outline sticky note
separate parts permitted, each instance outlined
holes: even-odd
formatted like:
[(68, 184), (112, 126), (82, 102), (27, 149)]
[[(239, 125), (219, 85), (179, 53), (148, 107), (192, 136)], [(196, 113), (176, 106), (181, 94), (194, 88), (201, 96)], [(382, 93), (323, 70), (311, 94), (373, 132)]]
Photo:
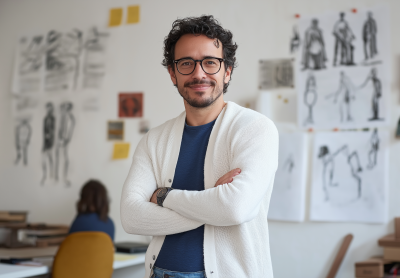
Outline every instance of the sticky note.
[(136, 5), (137, 6), (128, 6), (127, 11), (127, 19), (126, 23), (129, 24), (131, 24), (138, 23), (140, 19), (140, 6)]
[(121, 25), (122, 22), (123, 10), (122, 8), (112, 8), (114, 9), (110, 9), (109, 14), (109, 22), (108, 26), (111, 27), (117, 26)]
[(112, 159), (115, 160), (120, 159), (124, 159), (128, 158), (130, 147), (130, 143), (115, 143), (114, 146)]
[(114, 253), (114, 261), (123, 261), (130, 260), (134, 259), (138, 257), (137, 255), (124, 254)]

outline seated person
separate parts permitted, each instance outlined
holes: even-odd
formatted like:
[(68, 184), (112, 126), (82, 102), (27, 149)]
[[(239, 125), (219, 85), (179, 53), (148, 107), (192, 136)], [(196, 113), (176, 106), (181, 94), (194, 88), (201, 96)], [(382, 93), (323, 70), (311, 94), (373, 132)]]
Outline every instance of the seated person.
[(80, 199), (77, 204), (77, 208), (78, 214), (72, 224), (69, 233), (85, 231), (99, 231), (107, 233), (114, 242), (114, 234), (115, 230), (113, 221), (108, 217), (109, 207), (109, 200), (105, 186), (98, 181), (94, 180), (90, 180), (82, 187), (80, 195)]

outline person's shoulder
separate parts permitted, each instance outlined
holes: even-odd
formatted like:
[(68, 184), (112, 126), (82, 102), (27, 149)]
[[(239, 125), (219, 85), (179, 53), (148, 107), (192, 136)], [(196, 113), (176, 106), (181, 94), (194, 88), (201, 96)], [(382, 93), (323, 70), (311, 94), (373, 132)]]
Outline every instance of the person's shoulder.
[(245, 129), (250, 126), (256, 126), (268, 128), (276, 129), (275, 125), (271, 119), (260, 113), (254, 110), (247, 108), (241, 106), (233, 102), (227, 102), (226, 114), (224, 115), (228, 117), (229, 124), (234, 132), (238, 132)]

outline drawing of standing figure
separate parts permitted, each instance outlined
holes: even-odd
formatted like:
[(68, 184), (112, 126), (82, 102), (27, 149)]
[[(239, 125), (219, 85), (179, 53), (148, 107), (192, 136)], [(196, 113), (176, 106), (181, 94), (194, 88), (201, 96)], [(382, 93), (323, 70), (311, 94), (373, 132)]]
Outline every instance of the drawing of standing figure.
[(379, 148), (380, 138), (379, 140), (378, 132), (377, 128), (375, 128), (370, 140), (371, 146), (371, 148), (368, 155), (369, 162), (367, 166), (367, 168), (371, 170), (372, 169), (376, 166), (377, 162), (377, 156)]
[(17, 157), (15, 162), (16, 166), (22, 158), (23, 166), (27, 166), (28, 162), (28, 144), (29, 146), (32, 130), (28, 119), (22, 119), (18, 126), (16, 128), (15, 133), (16, 131), (15, 138)]
[(347, 145), (344, 145), (331, 155), (328, 146), (320, 146), (318, 157), (322, 160), (323, 164), (323, 187), (325, 194), (325, 201), (330, 201), (329, 187), (336, 187), (340, 184), (334, 183), (335, 173), (335, 160), (338, 154), (343, 153), (347, 158), (347, 162), (350, 168), (352, 176), (357, 182), (357, 194), (358, 198), (361, 198), (362, 190), (362, 182), (361, 177), (357, 174), (362, 171), (359, 161), (358, 153), (355, 151), (349, 154), (348, 147)]
[(365, 60), (371, 59), (378, 54), (376, 39), (377, 29), (377, 25), (375, 20), (373, 17), (372, 12), (368, 12), (368, 17), (366, 21), (363, 26), (363, 38), (364, 48)]
[(310, 27), (306, 30), (304, 38), (303, 55), (302, 63), (303, 65), (303, 70), (308, 69), (312, 69), (317, 70), (326, 68), (325, 63), (327, 61), (324, 42), (322, 31), (318, 26), (318, 19), (313, 19)]
[(355, 99), (355, 95), (351, 93), (355, 90), (354, 86), (348, 76), (342, 71), (340, 73), (340, 83), (339, 88), (335, 93), (331, 94), (326, 97), (328, 99), (334, 96), (334, 103), (336, 103), (339, 96), (343, 91), (343, 97), (340, 101), (339, 103), (340, 111), (340, 116), (341, 122), (349, 122), (353, 120), (352, 116), (351, 115), (351, 101)]
[(346, 14), (342, 12), (340, 15), (340, 20), (335, 23), (333, 33), (335, 37), (335, 48), (333, 66), (337, 66), (336, 65), (338, 53), (340, 57), (340, 65), (354, 65), (353, 56), (354, 47), (351, 41), (355, 39), (355, 37), (347, 22), (344, 18)]
[(56, 162), (55, 177), (58, 182), (60, 164), (63, 164), (62, 171), (62, 178), (66, 186), (70, 186), (70, 183), (67, 176), (68, 176), (69, 159), (68, 154), (68, 146), (71, 140), (75, 124), (75, 118), (72, 112), (73, 104), (70, 102), (65, 102), (60, 105), (61, 115), (60, 125), (58, 129), (58, 139), (56, 149)]
[(304, 124), (305, 125), (314, 123), (313, 116), (313, 108), (315, 105), (317, 101), (318, 95), (317, 97), (316, 86), (316, 81), (315, 77), (311, 71), (306, 82), (306, 89), (304, 95), (304, 102), (305, 104), (308, 108), (308, 114)]
[(364, 88), (370, 80), (372, 82), (373, 86), (372, 108), (372, 112), (373, 116), (369, 120), (369, 121), (382, 120), (384, 119), (379, 118), (379, 99), (381, 98), (382, 94), (382, 87), (380, 79), (377, 76), (377, 72), (376, 68), (372, 68), (370, 73), (365, 81), (360, 87), (360, 89)]
[(42, 161), (43, 177), (41, 183), (43, 186), (46, 181), (47, 177), (52, 178), (54, 173), (53, 166), (53, 149), (55, 138), (55, 125), (54, 108), (53, 103), (49, 102), (46, 105), (47, 112), (43, 124), (43, 138)]

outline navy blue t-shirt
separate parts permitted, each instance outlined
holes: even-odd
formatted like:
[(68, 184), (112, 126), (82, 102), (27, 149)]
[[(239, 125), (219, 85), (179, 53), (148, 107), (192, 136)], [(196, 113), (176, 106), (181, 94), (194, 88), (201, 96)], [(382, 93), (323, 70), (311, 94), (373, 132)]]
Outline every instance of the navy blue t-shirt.
[[(199, 191), (204, 190), (204, 165), (207, 148), (210, 135), (215, 122), (215, 120), (207, 124), (199, 126), (189, 126), (185, 123), (178, 161), (176, 167), (172, 188), (183, 190), (194, 190)], [(203, 244), (204, 240), (204, 225), (196, 229), (181, 233), (166, 236), (162, 247), (155, 263), (156, 267), (172, 271), (187, 272), (195, 272), (204, 270)]]
[(69, 234), (70, 233), (86, 231), (98, 231), (107, 233), (111, 238), (114, 242), (114, 234), (115, 230), (113, 221), (108, 217), (106, 221), (101, 220), (98, 215), (97, 213), (82, 213), (77, 215), (70, 228)]

